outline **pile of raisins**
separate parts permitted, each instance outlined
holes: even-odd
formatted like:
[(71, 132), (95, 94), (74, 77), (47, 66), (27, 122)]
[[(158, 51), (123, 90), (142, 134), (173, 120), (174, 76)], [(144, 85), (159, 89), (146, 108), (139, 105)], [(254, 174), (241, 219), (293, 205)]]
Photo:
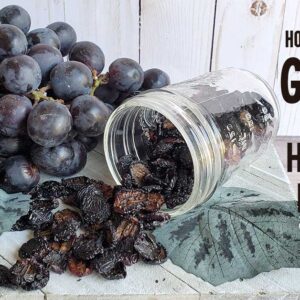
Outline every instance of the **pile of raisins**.
[[(188, 200), (192, 191), (194, 183), (194, 174), (192, 157), (185, 141), (178, 129), (167, 119), (162, 115), (156, 112), (151, 123), (144, 124), (142, 119), (141, 124), (143, 131), (142, 136), (146, 151), (144, 160), (138, 160), (132, 155), (127, 155), (121, 158), (118, 163), (118, 170), (122, 178), (122, 187), (119, 192), (122, 199), (126, 198), (127, 202), (116, 200), (115, 204), (118, 210), (122, 211), (127, 210), (132, 211), (137, 208), (130, 198), (145, 197), (149, 200), (143, 202), (143, 210), (150, 211), (154, 209), (153, 204), (160, 207), (164, 204), (169, 210), (183, 204)], [(151, 199), (152, 197), (156, 198), (156, 204)]]
[[(79, 277), (89, 275), (94, 271), (107, 279), (121, 279), (126, 277), (126, 267), (136, 263), (141, 260), (149, 264), (160, 264), (166, 261), (167, 257), (166, 249), (156, 241), (151, 230), (170, 219), (169, 214), (158, 211), (164, 202), (164, 197), (156, 191), (145, 191), (141, 189), (132, 190), (118, 186), (114, 188), (102, 182), (82, 176), (68, 179), (64, 179), (60, 182), (48, 181), (37, 186), (30, 193), (31, 199), (28, 213), (20, 218), (14, 225), (12, 230), (17, 231), (28, 229), (33, 231), (34, 237), (21, 246), (18, 253), (20, 259), (9, 269), (4, 266), (0, 266), (0, 286), (16, 286), (28, 290), (40, 289), (46, 286), (49, 280), (49, 272), (63, 273), (68, 269), (71, 273)], [(127, 166), (133, 170), (140, 164), (136, 162)], [(133, 172), (135, 180), (140, 180), (140, 172)], [(70, 208), (58, 209), (61, 203)], [(140, 171), (143, 172), (143, 165)]]

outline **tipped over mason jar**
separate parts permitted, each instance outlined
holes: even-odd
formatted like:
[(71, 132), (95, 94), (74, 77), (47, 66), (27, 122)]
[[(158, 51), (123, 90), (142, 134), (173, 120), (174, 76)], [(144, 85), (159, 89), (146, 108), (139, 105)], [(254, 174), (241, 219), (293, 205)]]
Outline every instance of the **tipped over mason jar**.
[[(108, 121), (104, 135), (104, 150), (109, 169), (116, 183), (130, 186), (133, 182), (135, 188), (145, 188), (163, 195), (164, 202), (161, 209), (174, 216), (184, 213), (209, 199), (217, 187), (225, 183), (236, 170), (247, 167), (261, 156), (277, 133), (279, 120), (279, 107), (275, 94), (265, 81), (253, 73), (243, 70), (231, 68), (205, 74), (190, 80), (159, 89), (147, 91), (129, 99), (116, 109)], [(127, 174), (125, 164), (128, 169), (130, 164), (137, 177), (133, 174)]]

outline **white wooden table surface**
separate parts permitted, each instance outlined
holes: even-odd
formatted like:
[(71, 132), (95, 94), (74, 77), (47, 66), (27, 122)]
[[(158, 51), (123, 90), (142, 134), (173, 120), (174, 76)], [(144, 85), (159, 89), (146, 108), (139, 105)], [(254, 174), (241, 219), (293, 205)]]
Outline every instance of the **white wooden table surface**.
[[(174, 265), (169, 260), (161, 266), (152, 266), (139, 263), (127, 269), (127, 276), (125, 280), (113, 281), (106, 280), (95, 274), (80, 279), (67, 272), (62, 275), (52, 273), (48, 284), (42, 291), (26, 292), (19, 290), (9, 290), (5, 288), (0, 288), (0, 297), (4, 299), (16, 299), (20, 297), (25, 299), (112, 299), (221, 299), (291, 299), (300, 299), (300, 269), (282, 269), (260, 274), (252, 279), (238, 280), (220, 285), (215, 287)], [(230, 186), (238, 186), (268, 193), (281, 200), (290, 199), (295, 196), (278, 156), (273, 147), (269, 151), (251, 166), (237, 174), (225, 185)], [(22, 232), (11, 232), (3, 234), (0, 238), (0, 264), (10, 265), (14, 263), (17, 257), (17, 250), (32, 234), (28, 231)], [(108, 183), (114, 184), (106, 166), (101, 144), (97, 150), (90, 153), (87, 166), (81, 173), (88, 176), (101, 179)]]

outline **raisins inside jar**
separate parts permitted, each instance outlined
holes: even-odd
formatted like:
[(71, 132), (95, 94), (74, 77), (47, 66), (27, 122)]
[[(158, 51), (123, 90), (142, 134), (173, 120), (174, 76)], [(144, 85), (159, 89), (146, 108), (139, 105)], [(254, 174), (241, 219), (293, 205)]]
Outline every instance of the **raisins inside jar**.
[(247, 167), (263, 153), (278, 131), (279, 115), (279, 109), (276, 97), (268, 84), (256, 75), (247, 71), (232, 68), (205, 74), (201, 76), (181, 83), (168, 86), (161, 89), (147, 91), (127, 100), (113, 113), (108, 122), (104, 136), (104, 149), (109, 168), (117, 184), (123, 183), (129, 189), (133, 186), (147, 192), (158, 192), (163, 194), (165, 199), (165, 205), (161, 208), (173, 216), (186, 212), (209, 199), (216, 188), (226, 182), (237, 169)]

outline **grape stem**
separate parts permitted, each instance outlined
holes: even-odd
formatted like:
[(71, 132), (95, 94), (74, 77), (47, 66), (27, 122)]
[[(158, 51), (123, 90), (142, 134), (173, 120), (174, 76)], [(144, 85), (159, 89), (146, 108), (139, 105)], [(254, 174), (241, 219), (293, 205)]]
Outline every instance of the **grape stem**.
[(108, 73), (104, 74), (97, 74), (97, 71), (93, 70), (92, 72), (93, 76), (93, 85), (90, 94), (92, 96), (94, 96), (95, 91), (99, 86), (103, 84), (107, 84), (108, 82), (109, 77)]
[(33, 91), (32, 92), (28, 94), (28, 97), (33, 100), (34, 100), (34, 104), (36, 104), (43, 100), (54, 101), (61, 102), (63, 105), (64, 101), (60, 99), (54, 99), (53, 97), (47, 96), (46, 92), (50, 89), (51, 89), (51, 86), (49, 84), (37, 90)]

